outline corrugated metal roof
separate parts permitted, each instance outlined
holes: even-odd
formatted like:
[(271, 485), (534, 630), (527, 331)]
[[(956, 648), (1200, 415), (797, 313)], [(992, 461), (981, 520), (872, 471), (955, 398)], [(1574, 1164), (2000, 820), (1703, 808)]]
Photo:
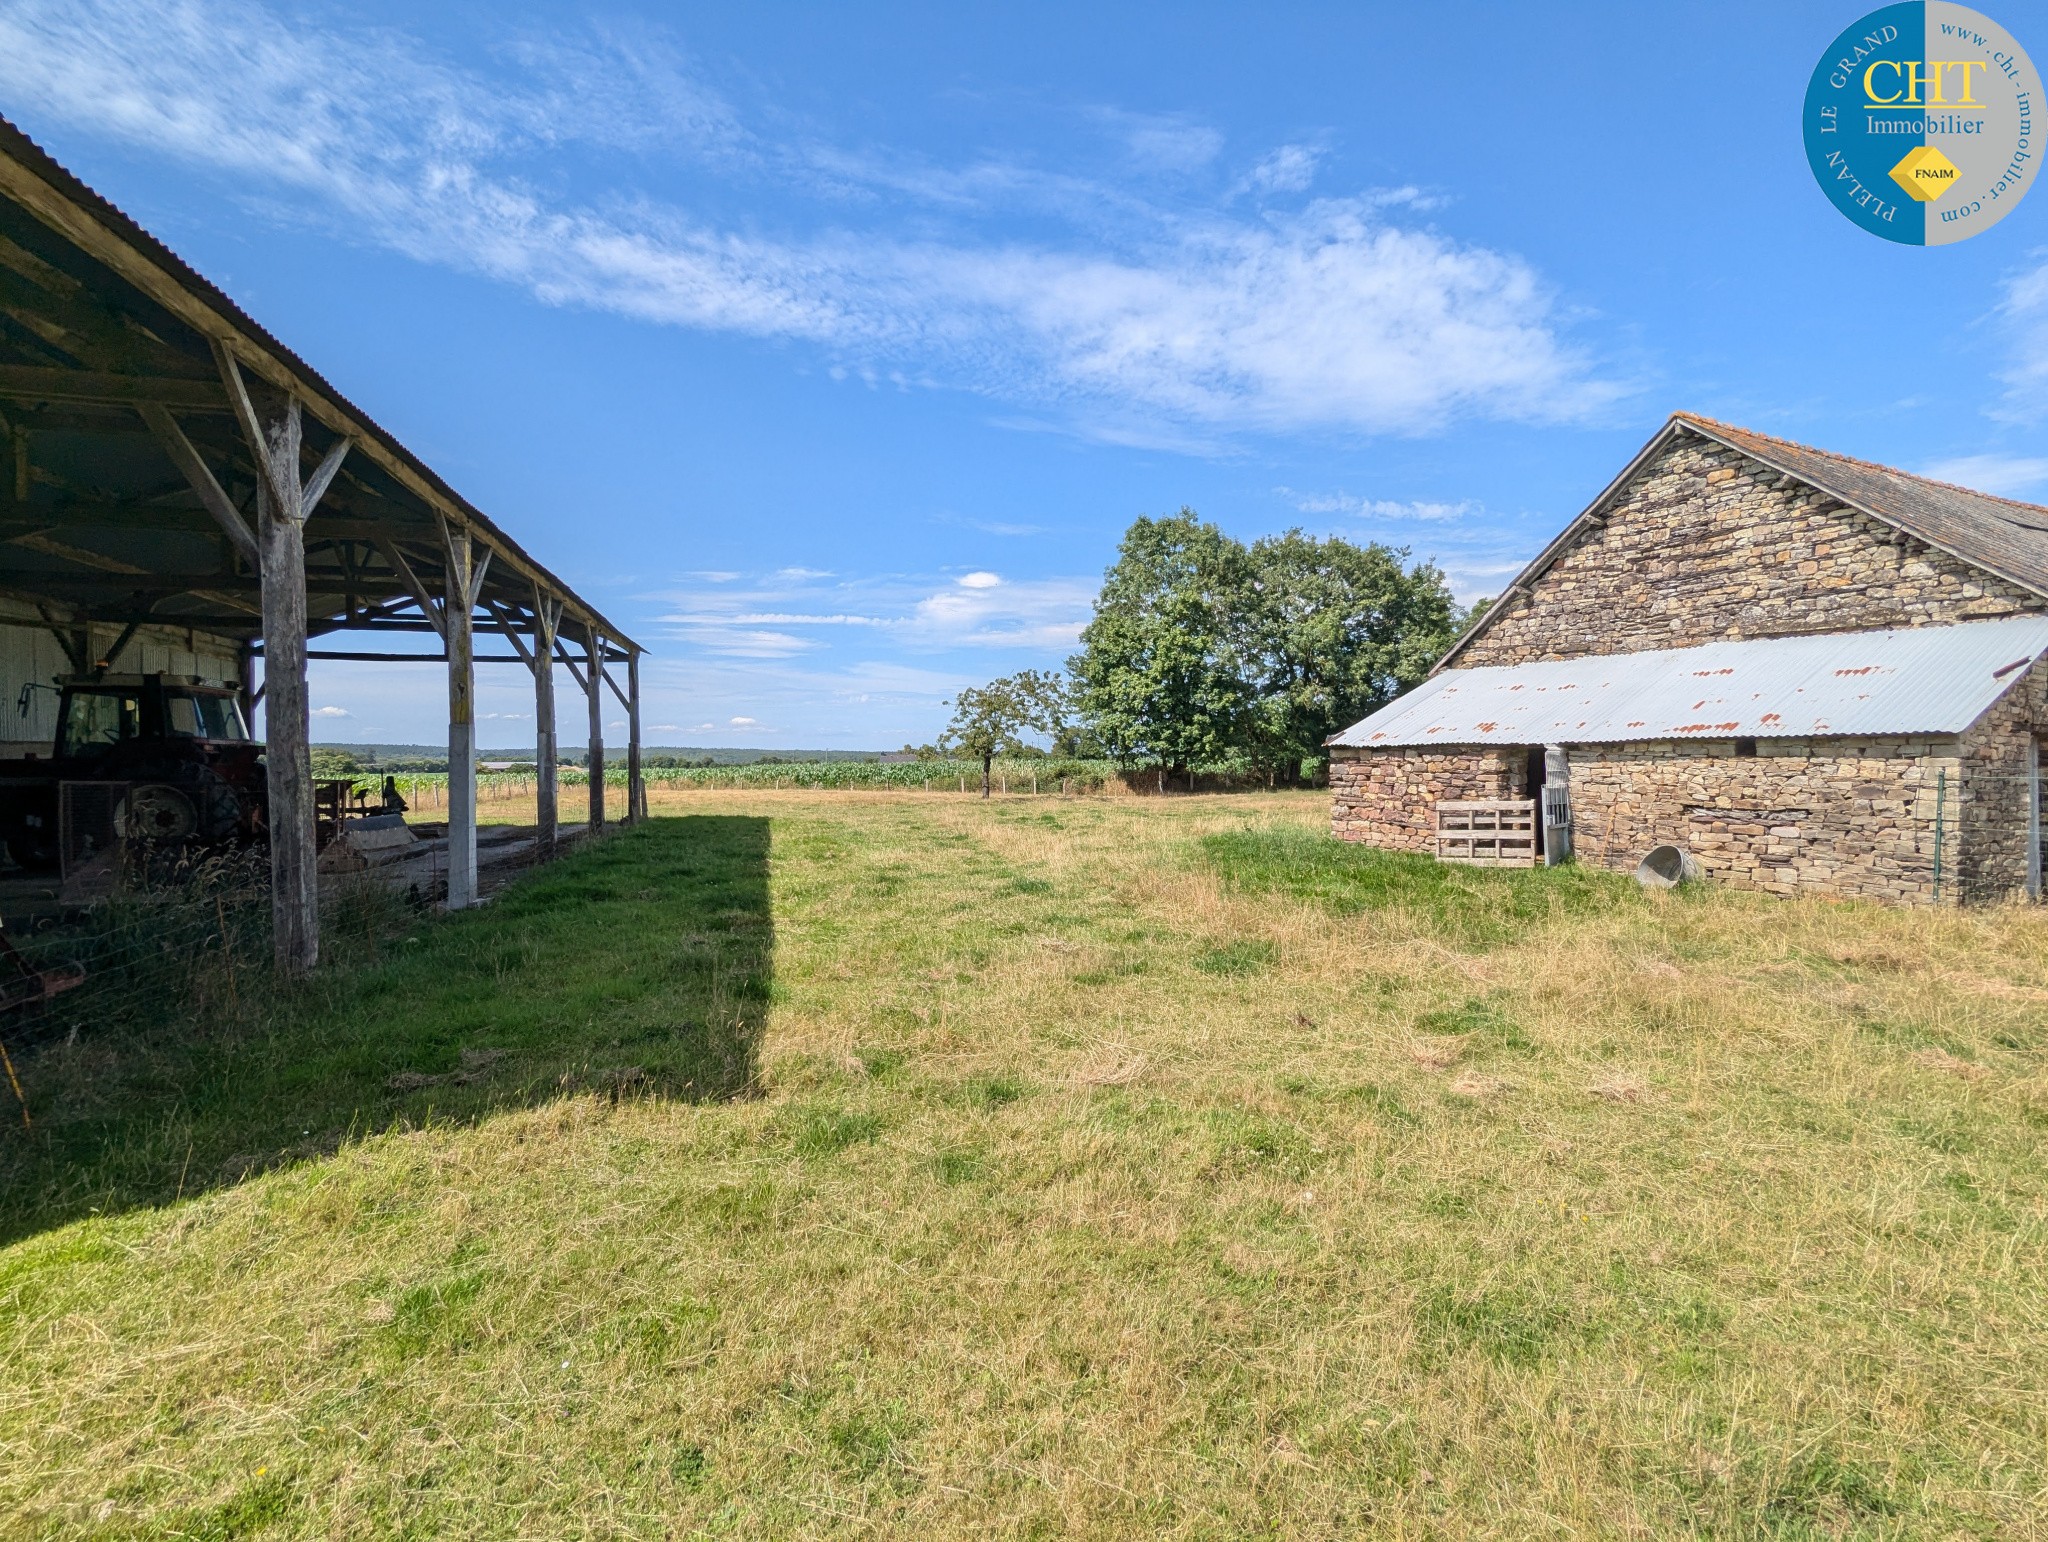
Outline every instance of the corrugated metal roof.
[(1694, 738), (1852, 737), (1959, 733), (1982, 715), (2048, 648), (2048, 617), (2029, 616), (1932, 627), (1711, 643), (1704, 646), (1441, 672), (1329, 742), (1350, 747), (1623, 742)]
[(226, 295), (147, 230), (59, 162), (6, 117), (0, 115), (0, 154), (21, 166), (182, 288), (191, 298), (231, 324), (233, 330), (268, 353), (302, 384), (304, 396), (323, 398), (450, 504), (463, 518), (486, 533), (490, 545), (512, 556), (597, 626), (597, 630), (634, 652), (644, 651), (628, 635), (538, 561), (470, 501)]
[(1481, 619), (1457, 640), (1436, 667), (1444, 670), (1539, 576), (1576, 544), (1626, 491), (1641, 467), (1676, 436), (1695, 434), (1731, 448), (1933, 547), (2036, 593), (2048, 596), (2048, 507), (2018, 502), (1727, 424), (1695, 413), (1676, 413), (1607, 488), (1516, 577)]

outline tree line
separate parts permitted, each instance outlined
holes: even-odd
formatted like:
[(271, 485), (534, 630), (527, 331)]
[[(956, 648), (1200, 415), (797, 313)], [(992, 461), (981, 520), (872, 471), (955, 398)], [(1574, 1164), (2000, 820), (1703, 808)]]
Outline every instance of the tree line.
[(937, 750), (982, 761), (985, 787), (992, 758), (1030, 749), (1033, 736), (1045, 735), (1060, 753), (1112, 759), (1122, 766), (1156, 765), (1162, 776), (1199, 769), (1236, 770), (1290, 785), (1316, 775), (1327, 762), (1326, 740), (1422, 679), (1455, 638), (1467, 615), (1453, 601), (1441, 571), (1429, 563), (1408, 566), (1402, 549), (1311, 536), (1297, 529), (1243, 544), (1184, 508), (1177, 515), (1138, 519), (1124, 535), (1065, 675), (1029, 670), (959, 694)]

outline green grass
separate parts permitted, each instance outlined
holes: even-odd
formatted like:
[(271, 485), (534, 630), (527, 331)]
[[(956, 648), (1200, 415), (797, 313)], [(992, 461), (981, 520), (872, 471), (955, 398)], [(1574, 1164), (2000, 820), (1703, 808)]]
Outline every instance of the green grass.
[(1533, 922), (1550, 917), (1601, 914), (1633, 901), (1635, 885), (1616, 875), (1578, 866), (1557, 869), (1484, 869), (1440, 864), (1426, 857), (1331, 841), (1323, 832), (1292, 825), (1264, 824), (1217, 831), (1201, 838), (1202, 854), (1229, 883), (1247, 892), (1276, 894), (1319, 905), (1340, 916), (1387, 908), (1407, 911), (1427, 919), (1463, 946), (1488, 947), (1518, 936)]
[(2048, 1065), (2048, 919), (2022, 908), (1935, 915), (1705, 893), (1647, 897), (1601, 873), (1468, 873), (1329, 845), (1320, 797), (993, 801), (838, 791), (804, 797), (663, 790), (653, 820), (521, 882), (484, 909), (351, 951), (303, 993), (151, 1032), (132, 1022), (22, 1060), (37, 1126), (0, 1136), (0, 1536), (102, 1538), (916, 1536), (1913, 1538), (2042, 1535), (2048, 1482)]

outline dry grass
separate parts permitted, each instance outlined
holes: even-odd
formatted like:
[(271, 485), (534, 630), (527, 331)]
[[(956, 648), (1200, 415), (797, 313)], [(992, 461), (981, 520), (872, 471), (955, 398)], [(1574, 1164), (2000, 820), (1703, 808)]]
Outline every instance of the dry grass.
[[(406, 1129), (372, 1101), (334, 1152), (191, 1198), (56, 1225), (0, 1249), (0, 1512), (22, 1536), (1611, 1536), (2025, 1536), (2048, 1532), (2048, 1312), (2044, 1270), (2048, 922), (2026, 910), (1931, 916), (1710, 894), (1644, 897), (1595, 875), (1440, 890), (1318, 856), (1319, 798), (968, 802), (903, 794), (666, 793), (655, 814), (747, 813), (771, 820), (772, 983), (754, 1096), (691, 1104), (615, 1083)], [(628, 1000), (712, 944), (683, 928), (647, 938)], [(614, 844), (660, 864), (688, 861), (687, 822), (660, 823)], [(447, 1061), (486, 1079), (522, 1074), (478, 1028)], [(497, 990), (529, 989), (500, 958)], [(408, 1066), (366, 1066), (373, 1089)]]

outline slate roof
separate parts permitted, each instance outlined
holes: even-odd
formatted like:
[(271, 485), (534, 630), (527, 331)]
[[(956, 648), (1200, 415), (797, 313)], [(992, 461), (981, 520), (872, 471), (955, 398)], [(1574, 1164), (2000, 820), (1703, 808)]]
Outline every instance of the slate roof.
[(1501, 607), (1567, 552), (1625, 492), (1639, 470), (1677, 437), (1689, 432), (1721, 444), (1812, 487), (1890, 527), (1991, 574), (2048, 598), (2048, 508), (2000, 497), (1731, 425), (1698, 414), (1677, 412), (1607, 488), (1519, 574), (1483, 619), (1453, 645), (1436, 667), (1443, 670), (1484, 630)]
[(1329, 742), (1354, 748), (1635, 742), (1688, 739), (1851, 737), (1959, 734), (1973, 723), (2048, 650), (2048, 616), (2023, 616), (1943, 626), (1724, 641), (1692, 647), (1442, 671)]

